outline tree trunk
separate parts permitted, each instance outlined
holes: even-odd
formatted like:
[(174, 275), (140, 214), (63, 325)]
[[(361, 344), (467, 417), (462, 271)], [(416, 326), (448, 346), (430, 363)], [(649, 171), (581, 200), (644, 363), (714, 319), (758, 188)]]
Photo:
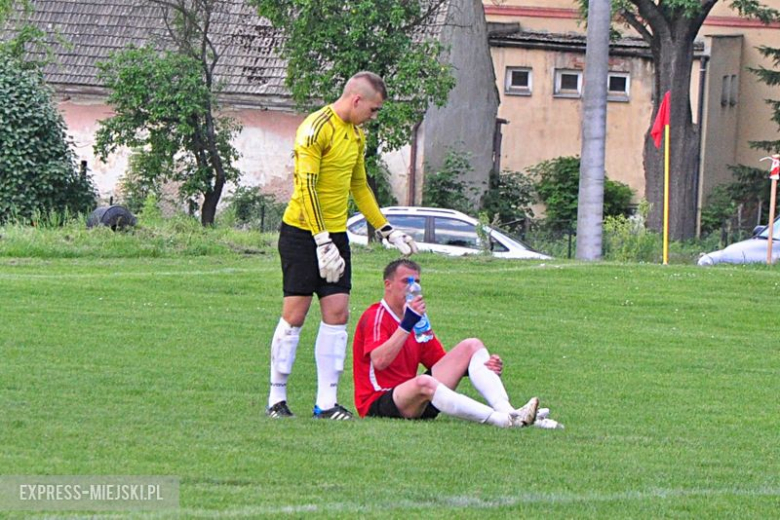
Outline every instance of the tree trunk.
[[(687, 36), (692, 27), (676, 22), (670, 29), (669, 37), (659, 38), (660, 45), (654, 52), (656, 67), (656, 89), (654, 103), (654, 119), (665, 92), (671, 91), (670, 128), (669, 237), (673, 240), (689, 239), (695, 237), (696, 221), (695, 182), (698, 153), (698, 127), (693, 124), (690, 95), (691, 69), (693, 62), (693, 37)], [(646, 198), (651, 205), (647, 226), (659, 232), (663, 230), (664, 190), (664, 145), (657, 149), (648, 130), (645, 141), (644, 160), (646, 187)]]
[(214, 224), (217, 207), (224, 186), (224, 182), (220, 182), (218, 176), (213, 189), (205, 193), (204, 194), (204, 201), (201, 207), (201, 223), (204, 227), (209, 226)]
[(213, 188), (204, 193), (204, 201), (201, 210), (201, 222), (204, 227), (214, 224), (217, 207), (226, 181), (226, 175), (224, 170), (224, 166), (217, 143), (216, 129), (211, 111), (210, 103), (208, 111), (205, 115), (205, 126), (207, 145), (206, 154), (208, 158), (208, 165), (213, 172), (214, 178)]
[(577, 220), (577, 243), (576, 258), (583, 260), (599, 260), (602, 255), (602, 231), (604, 188), (604, 167), (605, 161), (607, 85), (609, 54), (609, 30), (611, 19), (611, 0), (590, 0), (588, 10), (588, 19), (586, 61), (584, 83), (584, 108), (582, 128), (583, 133)]

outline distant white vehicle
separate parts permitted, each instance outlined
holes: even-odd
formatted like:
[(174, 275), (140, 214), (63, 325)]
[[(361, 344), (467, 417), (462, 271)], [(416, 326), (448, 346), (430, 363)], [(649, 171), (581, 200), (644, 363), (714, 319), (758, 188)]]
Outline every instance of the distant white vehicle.
[[(736, 264), (757, 263), (766, 263), (767, 255), (768, 226), (759, 226), (754, 229), (754, 235), (752, 238), (732, 244), (721, 250), (702, 255), (698, 261), (698, 265), (702, 266), (706, 266), (724, 263)], [(773, 227), (773, 238), (771, 259), (773, 263), (777, 262), (780, 258), (780, 216), (775, 221)]]
[[(401, 230), (413, 237), (421, 251), (429, 251), (454, 256), (461, 256), (480, 253), (482, 251), (480, 238), (477, 232), (479, 221), (463, 213), (453, 210), (439, 208), (395, 206), (380, 209), (394, 228)], [(535, 251), (519, 241), (494, 228), (486, 226), (486, 231), (490, 239), (490, 250), (493, 256), (500, 258), (549, 260), (551, 257)], [(347, 231), (350, 242), (354, 244), (367, 245), (368, 241), (366, 219), (358, 212), (347, 221)], [(385, 247), (391, 247), (385, 240)]]

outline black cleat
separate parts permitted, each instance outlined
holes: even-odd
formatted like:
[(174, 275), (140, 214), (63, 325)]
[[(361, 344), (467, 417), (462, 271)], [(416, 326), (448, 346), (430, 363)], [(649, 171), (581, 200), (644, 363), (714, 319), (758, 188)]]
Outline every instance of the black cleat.
[(291, 418), (296, 416), (291, 412), (285, 400), (278, 402), (272, 406), (266, 408), (266, 415), (271, 418), (277, 419), (282, 418)]
[(313, 418), (318, 419), (343, 420), (351, 420), (354, 416), (350, 411), (338, 404), (335, 404), (331, 409), (323, 410), (316, 406), (314, 407)]

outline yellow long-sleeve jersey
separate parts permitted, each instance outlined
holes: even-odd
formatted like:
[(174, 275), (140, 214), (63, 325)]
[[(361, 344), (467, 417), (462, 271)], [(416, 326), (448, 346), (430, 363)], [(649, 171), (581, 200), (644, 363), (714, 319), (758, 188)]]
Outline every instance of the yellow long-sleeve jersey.
[(294, 191), (283, 216), (283, 221), (288, 224), (317, 234), (323, 231), (334, 232), (346, 232), (348, 198), (351, 193), (359, 209), (377, 230), (388, 223), (380, 211), (374, 195), (368, 185), (364, 161), (365, 135), (359, 127), (345, 122), (336, 114), (330, 104), (308, 116), (298, 128), (294, 148), (295, 167), (294, 176)]

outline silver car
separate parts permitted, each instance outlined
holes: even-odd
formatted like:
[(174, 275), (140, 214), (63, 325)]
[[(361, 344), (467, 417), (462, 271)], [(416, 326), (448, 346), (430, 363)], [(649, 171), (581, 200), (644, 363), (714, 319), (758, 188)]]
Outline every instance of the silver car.
[[(752, 238), (732, 244), (721, 250), (702, 255), (698, 261), (698, 265), (702, 266), (706, 266), (724, 263), (735, 264), (758, 263), (766, 263), (767, 259), (767, 239), (769, 230), (767, 226), (759, 226), (754, 231), (754, 235)], [(775, 221), (773, 227), (773, 237), (771, 258), (773, 263), (780, 259), (780, 216)]]
[[(474, 254), (481, 252), (481, 239), (477, 232), (479, 221), (463, 213), (453, 210), (439, 208), (394, 206), (382, 208), (382, 212), (394, 228), (401, 230), (413, 237), (421, 251), (430, 251), (455, 256)], [(485, 233), (490, 239), (489, 249), (492, 255), (500, 258), (549, 260), (551, 257), (535, 251), (519, 241), (492, 227), (485, 227)], [(350, 242), (354, 244), (367, 245), (368, 241), (366, 219), (358, 212), (347, 221), (347, 231)]]

